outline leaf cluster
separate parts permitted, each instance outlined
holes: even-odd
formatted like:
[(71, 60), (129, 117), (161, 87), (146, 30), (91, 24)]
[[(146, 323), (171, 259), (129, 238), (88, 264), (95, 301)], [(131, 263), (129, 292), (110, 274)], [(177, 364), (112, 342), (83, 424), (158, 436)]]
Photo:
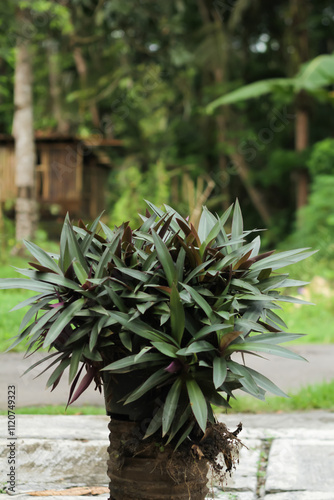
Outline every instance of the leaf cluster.
[(294, 339), (300, 335), (285, 333), (286, 326), (277, 314), (281, 302), (301, 301), (282, 294), (278, 289), (306, 284), (289, 279), (287, 274), (277, 274), (276, 270), (303, 259), (312, 253), (305, 249), (260, 253), (260, 236), (245, 230), (239, 204), (237, 200), (220, 218), (203, 207), (198, 229), (167, 205), (163, 210), (148, 202), (148, 209), (139, 228), (132, 230), (128, 222), (111, 229), (98, 218), (88, 227), (80, 221), (75, 227), (66, 216), (61, 234), (59, 255), (49, 254), (29, 241), (24, 244), (38, 262), (30, 262), (30, 269), (17, 269), (26, 279), (1, 279), (0, 288), (25, 288), (36, 291), (37, 295), (16, 306), (15, 310), (28, 304), (29, 308), (22, 321), (20, 331), (12, 347), (23, 341), (27, 341), (27, 354), (44, 347), (51, 351), (43, 361), (49, 360), (53, 371), (46, 385), (55, 388), (68, 367), (70, 387), (69, 403), (74, 401), (93, 380), (100, 388), (102, 376), (130, 373), (144, 381), (130, 392), (124, 391), (123, 406), (135, 402), (140, 406), (148, 392), (154, 401), (155, 407), (146, 431), (146, 437), (158, 433), (176, 447), (192, 433), (205, 432), (209, 422), (214, 422), (212, 406), (228, 407), (234, 391), (240, 389), (260, 399), (269, 391), (280, 396), (285, 394), (266, 377), (231, 357), (236, 353), (257, 355), (262, 352), (300, 360), (299, 356), (278, 344)]

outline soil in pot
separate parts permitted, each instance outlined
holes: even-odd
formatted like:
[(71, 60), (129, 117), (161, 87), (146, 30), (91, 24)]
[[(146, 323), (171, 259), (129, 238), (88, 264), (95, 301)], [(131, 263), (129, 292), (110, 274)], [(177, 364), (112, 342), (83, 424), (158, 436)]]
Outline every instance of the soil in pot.
[(221, 478), (225, 475), (225, 469), (217, 459), (218, 455), (222, 452), (227, 470), (231, 470), (234, 462), (233, 453), (233, 448), (239, 440), (234, 433), (229, 433), (223, 423), (217, 425), (215, 430), (213, 425), (198, 443), (176, 451), (170, 445), (164, 446), (154, 441), (141, 440), (141, 434), (138, 425), (134, 422), (117, 421), (112, 419), (109, 424), (110, 438), (108, 469), (108, 474), (110, 481), (110, 500), (204, 500), (208, 492), (207, 481), (209, 462), (213, 467), (213, 472)]

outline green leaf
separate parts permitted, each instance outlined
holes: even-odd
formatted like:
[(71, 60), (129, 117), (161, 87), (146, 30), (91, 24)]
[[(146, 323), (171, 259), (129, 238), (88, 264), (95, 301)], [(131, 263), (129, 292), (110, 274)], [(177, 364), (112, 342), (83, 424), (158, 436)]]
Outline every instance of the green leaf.
[[(116, 361), (112, 363), (101, 369), (101, 371), (108, 371), (116, 373), (121, 373), (125, 372), (127, 368), (131, 368), (135, 365), (148, 362), (151, 363), (157, 361), (163, 360), (165, 357), (158, 353), (145, 353), (140, 358), (136, 357), (139, 355), (131, 355)], [(131, 369), (127, 371), (132, 371)]]
[(170, 310), (171, 330), (173, 337), (180, 346), (182, 341), (185, 325), (185, 314), (182, 302), (179, 293), (175, 284), (173, 283), (171, 288), (170, 305)]
[(126, 331), (123, 331), (119, 333), (119, 337), (124, 347), (130, 351), (132, 351), (132, 338), (130, 332)]
[[(242, 237), (243, 233), (243, 220), (239, 202), (238, 199), (236, 199), (234, 207), (232, 222), (231, 236), (232, 240)], [(242, 246), (242, 243), (237, 243), (233, 245), (231, 245), (232, 250), (235, 250)]]
[(183, 280), (184, 269), (184, 265), (186, 254), (186, 250), (185, 252), (184, 248), (181, 248), (178, 255), (176, 263), (176, 268), (177, 280), (178, 282), (182, 282)]
[(178, 349), (176, 346), (168, 344), (169, 343), (163, 342), (158, 342), (152, 341), (151, 344), (162, 353), (169, 357), (177, 358), (177, 354), (176, 353)]
[(112, 302), (119, 310), (120, 311), (124, 313), (127, 313), (127, 308), (124, 302), (120, 296), (113, 290), (112, 285), (113, 284), (108, 283), (106, 285), (105, 283), (105, 288)]
[(226, 348), (225, 352), (225, 356), (227, 356), (231, 353), (237, 351), (263, 352), (267, 354), (280, 356), (291, 359), (300, 360), (306, 360), (303, 357), (283, 347), (275, 345), (268, 343), (245, 342), (239, 344), (235, 343), (231, 344)]
[(266, 377), (258, 372), (248, 367), (249, 368), (247, 368), (249, 372), (258, 385), (263, 389), (276, 395), (282, 397), (288, 397), (288, 395), (284, 392), (275, 384)]
[[(208, 395), (208, 397), (207, 397), (211, 404), (212, 404), (219, 407), (227, 408), (231, 408), (230, 404), (227, 401), (220, 393), (215, 391)], [(223, 384), (221, 390), (227, 393), (229, 393), (222, 388), (224, 388), (224, 386)]]
[(171, 428), (170, 429), (168, 433), (168, 439), (166, 443), (167, 444), (171, 441), (186, 422), (189, 418), (191, 414), (191, 410), (189, 406), (188, 404), (180, 415), (180, 417), (176, 416), (172, 422)]
[(168, 393), (165, 402), (163, 411), (162, 422), (162, 436), (165, 436), (169, 430), (176, 413), (182, 386), (182, 381), (179, 377), (174, 383)]
[(74, 261), (73, 264), (74, 270), (77, 277), (82, 286), (84, 284), (85, 284), (88, 278), (88, 274), (79, 261)]
[(93, 328), (92, 328), (89, 340), (89, 350), (92, 352), (97, 342), (99, 334), (107, 321), (108, 318), (104, 316), (105, 317), (100, 318), (97, 322), (94, 322)]
[(54, 383), (58, 378), (64, 371), (70, 363), (70, 358), (63, 359), (56, 369), (49, 378), (47, 382), (46, 387), (49, 387), (53, 385)]
[(188, 346), (179, 350), (175, 353), (179, 356), (186, 356), (195, 353), (214, 351), (215, 351), (215, 347), (213, 345), (206, 341), (200, 340), (201, 341), (196, 341), (192, 343)]
[(206, 208), (208, 207), (203, 206), (198, 228), (198, 235), (200, 239), (201, 242), (204, 242), (207, 238), (214, 226), (216, 225), (217, 221), (216, 217)]
[(186, 290), (201, 309), (205, 312), (208, 317), (209, 318), (210, 318), (213, 312), (211, 307), (208, 303), (204, 298), (204, 297), (199, 294), (194, 288), (184, 283), (181, 283), (182, 287), (186, 289)]
[(258, 387), (250, 373), (249, 374), (248, 368), (233, 361), (228, 361), (227, 364), (228, 368), (236, 375), (240, 376), (239, 380), (243, 387), (251, 394), (256, 397), (261, 397), (261, 392)]
[(227, 373), (227, 364), (225, 359), (221, 357), (216, 356), (213, 361), (213, 380), (215, 388), (218, 389), (223, 383), (226, 377)]
[[(52, 318), (56, 317), (57, 313), (57, 309), (53, 308), (54, 309), (51, 309), (43, 315), (38, 318), (37, 321), (32, 324), (32, 328), (30, 332), (31, 340), (32, 341), (37, 339), (43, 332), (45, 328), (45, 326)], [(37, 333), (36, 337), (35, 333)]]
[[(37, 303), (40, 300), (44, 297), (45, 297), (45, 294), (38, 294), (23, 301), (14, 306), (9, 312), (14, 312), (12, 311), (18, 310), (22, 308), (32, 304), (35, 302)], [(50, 297), (47, 297), (47, 300), (50, 300)], [(1, 283), (1, 279), (0, 281)]]
[(44, 348), (52, 344), (60, 334), (66, 326), (70, 324), (71, 321), (77, 312), (82, 309), (85, 302), (85, 298), (82, 298), (77, 300), (64, 309), (62, 313), (58, 316), (57, 320), (53, 323), (46, 336), (43, 345)]
[(195, 333), (193, 337), (194, 340), (198, 340), (204, 337), (210, 333), (212, 332), (216, 332), (224, 329), (231, 328), (231, 324), (226, 324), (216, 323), (218, 324), (213, 324), (205, 326)]
[(135, 362), (138, 362), (142, 356), (148, 352), (152, 349), (152, 346), (147, 346), (143, 347), (139, 353), (135, 355), (135, 359), (134, 357)]
[(86, 272), (87, 274), (89, 273), (89, 269), (84, 255), (81, 249), (75, 233), (73, 229), (72, 225), (68, 220), (68, 233), (67, 233), (69, 253), (71, 257), (72, 262), (76, 260), (80, 263), (82, 267)]
[(97, 279), (105, 277), (107, 274), (107, 264), (111, 261), (112, 257), (109, 247), (106, 247), (100, 259), (97, 267), (94, 274), (94, 278)]
[(124, 404), (128, 404), (138, 399), (152, 389), (157, 387), (171, 377), (170, 373), (166, 372), (165, 368), (161, 368), (147, 378), (147, 380), (131, 393), (126, 400)]
[(203, 432), (205, 432), (207, 424), (207, 419), (208, 413), (206, 401), (204, 396), (197, 382), (193, 379), (186, 379), (186, 385), (191, 407), (193, 413), (195, 418)]
[(48, 283), (28, 279), (16, 278), (7, 278), (0, 280), (0, 289), (25, 289), (40, 292), (54, 292), (54, 286)]
[(162, 332), (157, 331), (148, 324), (138, 319), (130, 320), (128, 315), (120, 312), (112, 311), (108, 312), (109, 318), (116, 320), (120, 324), (129, 330), (138, 335), (149, 340), (156, 341), (162, 340), (163, 341), (173, 341), (172, 337)]
[(50, 301), (50, 297), (47, 297), (42, 300), (40, 300), (36, 303), (32, 305), (31, 306), (27, 311), (22, 320), (20, 324), (18, 332), (19, 331), (20, 332), (25, 329), (28, 324), (35, 315), (37, 319), (37, 315), (39, 311), (47, 305)]
[(71, 384), (75, 377), (77, 373), (79, 364), (82, 354), (84, 347), (85, 346), (81, 346), (80, 348), (73, 350), (72, 355), (70, 361), (69, 380), (69, 384)]
[(84, 255), (86, 255), (88, 250), (90, 247), (94, 239), (95, 239), (95, 243), (96, 241), (95, 236), (96, 238), (96, 231), (97, 227), (104, 212), (104, 210), (93, 222), (89, 228), (89, 232), (86, 232), (86, 233), (81, 244), (81, 248)]
[(202, 271), (213, 262), (215, 261), (215, 259), (211, 259), (205, 262), (204, 262), (191, 271), (191, 272), (186, 278), (184, 281), (185, 284), (189, 283), (191, 280), (201, 274), (201, 270)]
[(307, 258), (317, 252), (313, 251), (306, 252), (307, 248), (301, 248), (282, 252), (275, 254), (258, 261), (251, 265), (251, 270), (256, 271), (268, 268), (275, 270), (289, 265), (300, 261)]
[(247, 341), (250, 342), (260, 342), (276, 344), (295, 340), (304, 336), (303, 334), (293, 334), (285, 332), (279, 332), (275, 333), (266, 333), (258, 335), (250, 336), (248, 337)]
[(151, 420), (147, 428), (145, 435), (143, 439), (145, 439), (158, 431), (158, 430), (162, 425), (162, 416), (164, 408), (164, 406), (161, 406), (157, 411)]
[(163, 267), (166, 277), (168, 283), (171, 288), (172, 284), (177, 280), (176, 268), (172, 258), (166, 245), (161, 239), (153, 229), (152, 234), (154, 243), (159, 260)]
[(190, 423), (182, 434), (175, 446), (174, 448), (175, 452), (182, 443), (189, 435), (194, 427), (195, 423), (196, 422), (190, 422)]
[(70, 253), (68, 240), (69, 236), (69, 227), (70, 223), (69, 214), (67, 213), (64, 221), (61, 233), (60, 240), (60, 254), (59, 265), (63, 272), (66, 272), (72, 262), (73, 258)]
[(222, 105), (230, 104), (254, 98), (270, 93), (277, 87), (291, 87), (291, 90), (295, 83), (294, 79), (290, 78), (272, 78), (269, 79), (257, 81), (239, 88), (220, 97), (208, 105), (207, 108), (208, 113), (212, 113), (215, 108)]
[(28, 250), (36, 259), (39, 263), (47, 268), (48, 268), (58, 274), (61, 274), (61, 271), (54, 259), (47, 253), (39, 247), (33, 243), (25, 240), (23, 240), (24, 244)]
[[(214, 219), (215, 223), (205, 238), (200, 248), (200, 252), (201, 256), (203, 256), (205, 249), (210, 242), (215, 239), (219, 240), (219, 245), (223, 243), (223, 244), (227, 244), (227, 237), (225, 231), (221, 229), (223, 228), (225, 223), (230, 215), (231, 211), (232, 211), (233, 205), (231, 205), (218, 220), (211, 214)], [(219, 234), (221, 238), (217, 238)]]
[(58, 275), (54, 273), (49, 273), (38, 271), (27, 269), (20, 269), (16, 268), (17, 271), (24, 275), (28, 276), (32, 280), (43, 283), (52, 284), (68, 288), (77, 291), (81, 291), (81, 287), (74, 281), (66, 278), (62, 275)]

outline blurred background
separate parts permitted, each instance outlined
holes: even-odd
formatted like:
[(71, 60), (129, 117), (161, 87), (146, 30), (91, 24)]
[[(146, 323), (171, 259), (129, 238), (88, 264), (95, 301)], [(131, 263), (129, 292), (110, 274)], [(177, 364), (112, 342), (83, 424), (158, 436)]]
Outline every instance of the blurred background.
[[(268, 228), (262, 234), (264, 249), (308, 246), (319, 250), (316, 256), (296, 266), (295, 277), (311, 281), (310, 287), (294, 292), (318, 303), (317, 308), (299, 308), (289, 303), (284, 311), (291, 331), (307, 332), (306, 342), (331, 343), (334, 338), (332, 302), (334, 273), (334, 54), (334, 7), (329, 1), (287, 0), (171, 0), (167, 2), (122, 0), (2, 0), (0, 7), (0, 248), (1, 278), (15, 274), (9, 264), (23, 267), (20, 242), (24, 237), (54, 251), (64, 216), (68, 210), (72, 219), (90, 222), (104, 210), (104, 220), (112, 226), (126, 220), (140, 225), (139, 213), (145, 213), (145, 198), (157, 205), (169, 204), (185, 216), (198, 213), (202, 204), (220, 215), (238, 196), (242, 209), (246, 228)], [(0, 327), (0, 348), (7, 346), (8, 337), (17, 333), (17, 318), (7, 314), (9, 308), (29, 293), (17, 291), (1, 292)]]

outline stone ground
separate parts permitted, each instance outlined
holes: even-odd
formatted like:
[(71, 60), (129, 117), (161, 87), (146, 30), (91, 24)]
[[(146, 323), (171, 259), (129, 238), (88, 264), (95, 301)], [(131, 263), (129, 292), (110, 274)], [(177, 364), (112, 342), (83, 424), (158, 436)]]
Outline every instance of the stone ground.
[[(241, 420), (244, 428), (240, 436), (246, 447), (241, 449), (239, 465), (233, 475), (222, 488), (214, 486), (208, 500), (334, 500), (334, 412), (315, 411), (306, 413), (247, 415), (223, 415), (222, 419), (232, 431)], [(47, 496), (41, 492), (49, 491), (48, 498), (59, 499), (61, 490), (64, 500), (83, 500), (92, 497), (108, 500), (106, 466), (108, 439), (107, 416), (58, 416), (16, 415), (15, 470), (16, 493), (19, 499), (30, 500), (35, 496)], [(298, 390), (301, 386), (333, 379), (333, 367), (334, 345), (317, 346), (308, 345), (289, 347), (306, 358), (309, 362), (298, 362), (288, 359), (272, 357), (269, 361), (254, 357), (248, 359), (249, 365), (270, 378), (284, 390)], [(21, 353), (0, 354), (0, 409), (7, 410), (7, 390), (9, 385), (16, 385), (16, 407), (31, 405), (66, 404), (68, 390), (67, 381), (63, 380), (54, 392), (45, 391), (46, 373), (35, 380), (43, 365), (21, 378), (22, 373), (37, 360), (37, 356), (23, 361)], [(7, 416), (0, 418), (0, 492), (4, 490), (9, 472), (8, 454), (12, 440), (8, 439)], [(88, 404), (103, 406), (103, 397), (90, 388), (76, 404), (81, 405)], [(1, 493), (0, 500), (7, 500), (9, 495)], [(74, 487), (82, 489), (69, 490)]]
[[(304, 413), (247, 415), (243, 414), (222, 415), (222, 420), (233, 430), (241, 420), (243, 424), (243, 430), (240, 437), (246, 446), (241, 450), (238, 468), (222, 487), (215, 486), (209, 499), (240, 500), (334, 500), (334, 413), (322, 411)], [(100, 416), (44, 416), (17, 415), (15, 448), (16, 468), (15, 473), (16, 493), (21, 500), (32, 500), (38, 491), (40, 497), (44, 490), (49, 491), (48, 498), (59, 499), (60, 491), (75, 487), (86, 487), (86, 490), (69, 490), (61, 493), (64, 500), (82, 500), (93, 497), (94, 493), (104, 492), (94, 498), (108, 499), (107, 484), (106, 466), (108, 439), (108, 417)], [(0, 449), (0, 484), (3, 488), (9, 470), (8, 457), (8, 446), (13, 440), (7, 438), (7, 417), (3, 415), (0, 419), (1, 432)], [(8, 500), (8, 495), (0, 493), (0, 500)]]

